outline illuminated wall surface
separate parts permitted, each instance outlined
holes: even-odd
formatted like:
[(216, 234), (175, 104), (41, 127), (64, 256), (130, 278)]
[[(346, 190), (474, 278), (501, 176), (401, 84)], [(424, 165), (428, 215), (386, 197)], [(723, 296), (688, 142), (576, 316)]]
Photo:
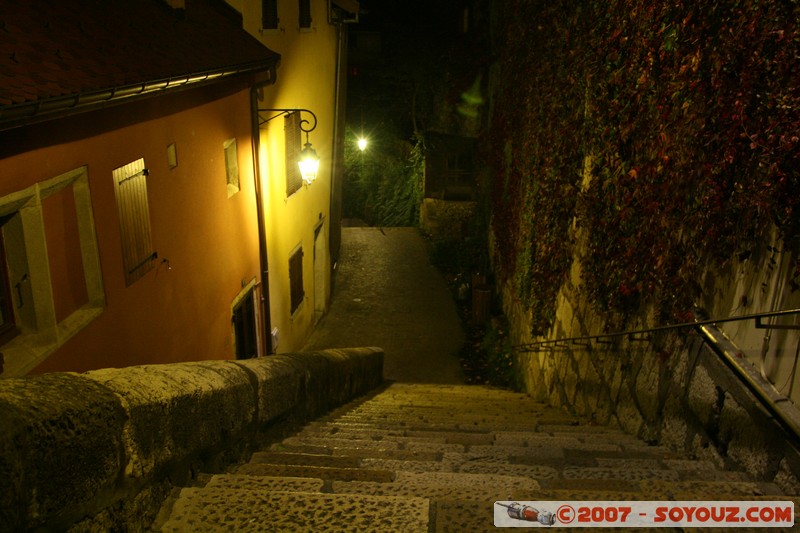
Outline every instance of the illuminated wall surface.
[[(233, 306), (261, 282), (252, 139), (251, 87), (268, 76), (278, 57), (245, 33), (238, 18), (206, 0), (189, 3), (193, 17), (170, 11), (157, 1), (114, 5), (106, 12), (75, 13), (63, 6), (45, 10), (34, 0), (7, 17), (15, 63), (0, 85), (0, 205), (6, 284), (0, 300), (0, 338), (4, 377), (55, 371), (83, 371), (96, 368), (236, 357), (237, 341), (232, 322)], [(71, 103), (70, 112), (19, 119), (41, 102), (69, 98), (110, 91), (109, 84), (150, 83), (180, 71), (215, 73), (202, 83), (189, 82), (176, 90), (153, 89), (149, 98), (104, 96), (109, 101), (92, 107)], [(93, 42), (92, 52), (81, 55), (67, 53), (75, 42), (84, 48)], [(147, 42), (141, 43), (142, 26), (150, 29)], [(100, 46), (109, 38), (120, 46)], [(64, 83), (42, 83), (62, 76)], [(159, 60), (147, 60), (156, 48)], [(44, 61), (53, 53), (59, 61)], [(124, 62), (113, 54), (128, 54)]]
[[(268, 30), (261, 30), (261, 3), (229, 1), (231, 5), (242, 10), (245, 28), (282, 57), (275, 85), (264, 88), (258, 107), (274, 109), (308, 109), (316, 115), (317, 125), (307, 138), (320, 157), (318, 178), (312, 183), (287, 196), (284, 116), (271, 119), (262, 126), (260, 151), (270, 275), (270, 305), (272, 326), (278, 333), (277, 352), (282, 353), (301, 349), (327, 305), (330, 294), (330, 204), (333, 170), (334, 107), (336, 90), (337, 27), (328, 23), (327, 2), (311, 2), (311, 28), (299, 28), (298, 1), (278, 1), (279, 28)], [(303, 301), (294, 311), (291, 304), (290, 257), (302, 249)], [(264, 112), (261, 117), (266, 118), (276, 114)], [(301, 114), (302, 118), (312, 120), (308, 114)], [(302, 144), (307, 141), (303, 133)]]
[[(245, 90), (191, 109), (140, 123), (100, 135), (0, 160), (3, 175), (2, 194), (20, 190), (74, 169), (86, 166), (105, 300), (101, 314), (50, 354), (37, 371), (80, 370), (109, 366), (233, 357), (230, 318), (231, 303), (246, 282), (259, 275), (252, 160), (250, 146), (249, 90)], [(56, 321), (61, 322), (89, 301), (79, 243), (78, 219), (73, 189), (68, 187), (42, 200), (42, 212)], [(127, 286), (121, 253), (122, 241), (112, 174), (115, 168), (143, 157), (148, 172), (146, 182), (153, 253), (146, 275)], [(228, 198), (223, 142), (231, 138), (238, 138), (240, 191)], [(174, 144), (178, 166), (169, 167), (167, 147)]]

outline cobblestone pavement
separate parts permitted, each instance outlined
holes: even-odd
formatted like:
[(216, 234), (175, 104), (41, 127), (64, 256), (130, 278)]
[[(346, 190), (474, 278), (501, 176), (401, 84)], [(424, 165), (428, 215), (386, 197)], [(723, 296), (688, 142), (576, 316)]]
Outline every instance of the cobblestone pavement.
[(457, 354), (464, 342), (464, 334), (455, 304), (442, 276), (430, 263), (426, 241), (415, 228), (344, 227), (342, 231), (342, 245), (330, 307), (303, 350), (365, 346), (377, 346), (385, 350), (384, 377), (391, 381), (426, 383), (464, 383), (464, 377)]

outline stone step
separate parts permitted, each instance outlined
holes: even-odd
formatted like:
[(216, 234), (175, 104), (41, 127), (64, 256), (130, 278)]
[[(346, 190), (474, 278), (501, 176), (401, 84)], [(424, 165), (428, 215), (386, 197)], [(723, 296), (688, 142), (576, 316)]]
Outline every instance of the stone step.
[(279, 492), (301, 492), (310, 493), (323, 491), (325, 480), (320, 478), (300, 477), (257, 476), (246, 474), (218, 474), (213, 476), (205, 483), (205, 488), (226, 489), (256, 489)]
[[(433, 400), (427, 403), (416, 403), (404, 400), (395, 402), (387, 402), (382, 398), (380, 404), (366, 404), (355, 407), (347, 412), (337, 412), (331, 414), (341, 416), (345, 421), (357, 416), (378, 419), (388, 416), (397, 416), (408, 412), (438, 414), (444, 413), (469, 414), (489, 414), (497, 416), (513, 416), (518, 413), (524, 413), (539, 416), (545, 419), (566, 423), (573, 421), (580, 421), (580, 417), (573, 416), (563, 411), (555, 410), (548, 407), (533, 403), (521, 403), (508, 399), (500, 401), (472, 401), (465, 399), (451, 401)], [(514, 409), (508, 409), (513, 404)], [(480, 413), (475, 410), (481, 408)]]
[(265, 451), (255, 452), (251, 457), (249, 463), (254, 464), (264, 464), (283, 465), (306, 466), (341, 468), (357, 468), (361, 466), (361, 461), (358, 457), (350, 456), (335, 456), (328, 454), (317, 454), (285, 452)]
[[(439, 413), (435, 415), (425, 414), (414, 414), (407, 413), (383, 418), (370, 422), (372, 426), (379, 429), (390, 428), (470, 430), (498, 431), (502, 430), (511, 431), (517, 430), (530, 431), (537, 431), (537, 421), (532, 417), (517, 419), (511, 416), (501, 416), (459, 415), (455, 413)], [(363, 418), (358, 418), (363, 423), (368, 421)]]
[(771, 483), (744, 481), (689, 480), (685, 481), (650, 480), (641, 482), (641, 491), (651, 499), (658, 499), (650, 496), (669, 494), (673, 500), (679, 501), (686, 500), (744, 500), (761, 496), (780, 496), (782, 492), (777, 485)]
[(627, 435), (611, 435), (598, 440), (597, 435), (589, 436), (582, 434), (555, 435), (536, 432), (524, 432), (459, 430), (377, 429), (373, 427), (368, 429), (347, 429), (318, 427), (306, 428), (284, 443), (288, 446), (306, 445), (319, 446), (329, 442), (332, 447), (342, 447), (348, 440), (369, 447), (368, 441), (392, 443), (391, 447), (403, 448), (407, 442), (423, 442), (441, 444), (462, 444), (467, 450), (479, 446), (514, 446), (522, 448), (551, 448), (588, 451), (612, 451), (633, 450), (655, 457), (677, 457), (666, 448), (647, 445)]
[(363, 468), (343, 468), (305, 465), (249, 463), (237, 467), (233, 473), (257, 476), (284, 477), (317, 478), (325, 480), (350, 481), (360, 481), (380, 483), (391, 482), (396, 476), (394, 472), (386, 470)]
[(427, 533), (430, 519), (430, 503), (427, 499), (411, 496), (407, 497), (321, 493), (279, 491), (257, 488), (206, 487), (182, 489), (179, 497), (174, 503), (170, 517), (159, 529), (163, 533), (238, 531), (271, 531), (288, 532), (303, 531), (326, 532), (357, 531), (402, 531)]
[[(490, 431), (494, 425), (507, 431), (553, 431), (549, 428), (559, 428), (565, 431), (574, 431), (574, 428), (589, 428), (588, 431), (603, 432), (614, 432), (608, 429), (600, 429), (596, 426), (581, 425), (565, 420), (558, 420), (548, 419), (546, 424), (541, 423), (541, 417), (535, 413), (502, 414), (448, 411), (429, 413), (409, 409), (396, 413), (387, 413), (380, 417), (368, 417), (360, 415), (328, 421), (327, 424), (343, 428), (348, 427), (356, 428), (360, 426), (381, 429), (391, 429), (450, 430), (454, 428), (464, 431)], [(481, 407), (475, 407), (476, 412)], [(489, 426), (479, 426), (485, 423)]]
[(344, 449), (359, 450), (401, 450), (442, 453), (447, 452), (465, 452), (465, 444), (453, 444), (441, 442), (425, 441), (413, 439), (398, 440), (389, 438), (383, 439), (359, 439), (312, 437), (291, 437), (284, 440), (282, 444), (288, 447), (313, 446), (330, 450)]
[(184, 489), (174, 507), (168, 531), (208, 531), (193, 525), (209, 523), (229, 530), (324, 531), (494, 531), (494, 502), (499, 500), (608, 501), (641, 500), (738, 500), (775, 498), (782, 494), (776, 485), (752, 482), (745, 473), (725, 471), (710, 461), (689, 459), (663, 446), (653, 446), (614, 427), (601, 426), (538, 403), (525, 395), (471, 386), (393, 384), (380, 393), (336, 410), (310, 423), (296, 433), (253, 455), (250, 461), (228, 474), (211, 476), (204, 488)]
[[(449, 453), (467, 453), (485, 456), (497, 456), (508, 462), (520, 462), (528, 464), (532, 461), (548, 459), (565, 458), (591, 466), (614, 465), (628, 460), (655, 461), (674, 459), (678, 457), (668, 450), (658, 447), (633, 447), (627, 450), (619, 444), (605, 442), (595, 439), (589, 443), (578, 440), (552, 437), (529, 437), (524, 442), (499, 438), (495, 435), (494, 444), (479, 444), (491, 440), (487, 436), (455, 435), (451, 438), (439, 435), (424, 439), (408, 436), (392, 436), (365, 438), (351, 438), (337, 433), (330, 437), (299, 435), (291, 437), (272, 447), (273, 451), (288, 451), (330, 455), (380, 457), (383, 452), (413, 452), (400, 454), (393, 453), (386, 458), (400, 459), (402, 455), (415, 461), (414, 452), (433, 457)], [(585, 464), (587, 459), (593, 460), (593, 464)], [(682, 469), (689, 470), (688, 462)], [(705, 465), (698, 470), (708, 469)], [(478, 444), (469, 444), (470, 440)]]
[[(493, 474), (500, 472), (512, 472), (516, 475), (524, 475), (539, 481), (547, 479), (593, 479), (691, 481), (746, 481), (746, 473), (717, 471), (710, 462), (702, 461), (618, 458), (593, 457), (589, 454), (582, 457), (569, 459), (554, 454), (549, 457), (522, 455), (529, 449), (485, 446), (482, 452), (426, 452), (422, 454), (413, 450), (386, 450), (370, 448), (374, 453), (364, 454), (364, 448), (351, 449), (351, 455), (335, 455), (286, 452), (256, 452), (249, 464), (238, 469), (240, 473), (267, 475), (288, 475), (293, 472), (297, 475), (308, 476), (320, 475), (326, 479), (355, 479), (354, 476), (368, 476), (375, 481), (386, 481), (389, 477), (386, 472), (451, 472)], [(362, 468), (363, 472), (355, 474), (348, 470)], [(324, 471), (304, 467), (324, 467)], [(257, 467), (252, 465), (271, 465), (271, 467)], [(389, 452), (404, 452), (394, 456)]]
[(372, 481), (333, 481), (332, 492), (339, 494), (364, 494), (404, 496), (416, 496), (432, 499), (446, 499), (482, 501), (488, 502), (497, 500), (530, 499), (540, 488), (540, 484), (531, 478), (509, 474), (480, 474), (441, 472), (401, 472), (396, 472), (395, 479), (389, 483), (380, 483)]

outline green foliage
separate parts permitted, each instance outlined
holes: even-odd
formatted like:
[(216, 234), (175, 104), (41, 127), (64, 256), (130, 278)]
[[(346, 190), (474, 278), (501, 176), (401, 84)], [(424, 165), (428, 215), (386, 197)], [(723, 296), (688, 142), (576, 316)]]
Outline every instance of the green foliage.
[(360, 218), (370, 225), (387, 227), (394, 226), (418, 226), (420, 206), (422, 201), (422, 180), (424, 160), (422, 139), (416, 139), (415, 144), (392, 139), (390, 135), (371, 138), (366, 150), (362, 152), (357, 148), (354, 135), (350, 132), (345, 146), (344, 201), (344, 217)]
[(516, 371), (515, 360), (508, 332), (508, 326), (505, 321), (496, 318), (487, 326), (482, 345), (487, 361), (487, 375), (489, 384), (515, 390), (523, 390), (519, 381), (520, 373)]
[(464, 277), (473, 272), (480, 272), (485, 271), (486, 263), (484, 259), (486, 247), (485, 239), (477, 235), (468, 235), (461, 238), (437, 238), (432, 241), (430, 255), (431, 262), (444, 276), (459, 277)]
[(493, 165), (502, 178), (494, 181), (492, 218), (501, 277), (514, 276), (518, 296), (533, 312), (533, 333), (543, 333), (551, 324), (556, 292), (563, 282), (571, 264), (572, 248), (568, 231), (575, 208), (583, 161), (585, 112), (583, 102), (585, 88), (580, 57), (573, 52), (579, 46), (582, 21), (570, 2), (512, 2), (502, 23), (503, 31), (498, 49), (502, 54), (499, 62), (500, 74), (490, 138)]
[(479, 200), (477, 208), (468, 223), (463, 225), (463, 234), (459, 237), (444, 237), (433, 240), (430, 249), (430, 261), (441, 272), (454, 294), (465, 330), (466, 338), (460, 354), (460, 358), (467, 382), (475, 384), (486, 384), (516, 390), (523, 390), (511, 348), (506, 317), (495, 313), (486, 325), (474, 324), (472, 317), (472, 304), (469, 294), (473, 282), (472, 273), (487, 273), (488, 264), (486, 235), (488, 231), (486, 211), (487, 207)]
[(516, 362), (508, 335), (508, 326), (504, 316), (497, 316), (484, 326), (471, 326), (468, 330), (467, 339), (461, 355), (467, 382), (473, 384), (486, 384), (498, 387), (519, 391), (523, 388), (519, 378), (521, 374), (516, 367)]
[(533, 334), (545, 333), (554, 319), (555, 294), (569, 272), (574, 247), (572, 225), (585, 229), (589, 249), (581, 264), (584, 287), (600, 312), (635, 313), (643, 303), (656, 304), (663, 320), (681, 319), (701, 291), (698, 281), (706, 265), (722, 262), (753, 247), (776, 224), (785, 243), (796, 254), (800, 237), (800, 32), (800, 3), (777, 0), (737, 0), (717, 2), (617, 0), (561, 1), (512, 0), (502, 5), (498, 28), (499, 77), (490, 141), (494, 171), (493, 222), (500, 277), (514, 280), (520, 300), (533, 311)]
[(430, 258), (433, 265), (447, 277), (462, 277), (467, 280), (472, 273), (487, 273), (489, 269), (488, 246), (487, 240), (488, 230), (488, 204), (480, 198), (473, 207), (461, 209), (457, 212), (455, 207), (449, 212), (450, 216), (440, 216), (440, 220), (456, 229), (451, 233), (431, 236)]

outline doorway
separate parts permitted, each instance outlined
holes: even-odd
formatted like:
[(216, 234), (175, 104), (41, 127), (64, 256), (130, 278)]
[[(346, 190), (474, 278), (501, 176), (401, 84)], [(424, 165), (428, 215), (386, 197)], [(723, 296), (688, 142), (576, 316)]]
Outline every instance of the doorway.
[(319, 224), (315, 229), (314, 240), (314, 301), (315, 323), (321, 319), (326, 309), (326, 293), (327, 293), (325, 281), (327, 268), (325, 264), (326, 253), (324, 225), (324, 221)]
[(235, 346), (235, 351), (236, 359), (247, 359), (257, 357), (258, 353), (258, 337), (256, 323), (255, 289), (252, 286), (234, 306), (232, 312), (232, 321)]

